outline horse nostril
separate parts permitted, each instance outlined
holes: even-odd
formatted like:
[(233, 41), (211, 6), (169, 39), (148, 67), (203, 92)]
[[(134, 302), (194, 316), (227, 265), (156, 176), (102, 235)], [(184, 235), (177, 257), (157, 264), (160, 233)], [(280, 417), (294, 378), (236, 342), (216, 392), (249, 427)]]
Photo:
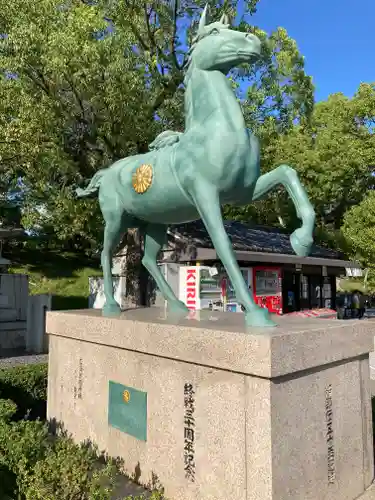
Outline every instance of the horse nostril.
[(258, 37), (255, 35), (251, 33), (247, 33), (245, 37), (246, 42), (249, 42), (256, 46), (260, 48), (261, 43)]

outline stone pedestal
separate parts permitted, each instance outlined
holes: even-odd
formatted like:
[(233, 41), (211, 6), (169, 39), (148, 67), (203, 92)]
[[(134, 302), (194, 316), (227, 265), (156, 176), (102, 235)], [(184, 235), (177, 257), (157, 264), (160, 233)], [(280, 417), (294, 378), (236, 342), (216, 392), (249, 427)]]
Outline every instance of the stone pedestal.
[(148, 484), (155, 473), (165, 488), (167, 498), (175, 500), (354, 500), (362, 495), (373, 481), (373, 451), (369, 369), (369, 352), (373, 347), (373, 325), (371, 321), (345, 321), (280, 317), (278, 329), (244, 331), (242, 314), (209, 312), (199, 318), (183, 320), (176, 324), (161, 310), (152, 308), (125, 312), (118, 318), (102, 318), (100, 310), (48, 312), (46, 331), (50, 334), (48, 416), (62, 422), (77, 440), (91, 439), (113, 456), (121, 456), (128, 472)]

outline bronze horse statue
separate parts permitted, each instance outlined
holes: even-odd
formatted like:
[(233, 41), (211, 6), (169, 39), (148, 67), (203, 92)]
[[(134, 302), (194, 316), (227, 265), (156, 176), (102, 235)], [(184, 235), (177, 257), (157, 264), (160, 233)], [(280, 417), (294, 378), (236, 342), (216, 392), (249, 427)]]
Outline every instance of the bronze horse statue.
[(131, 227), (138, 227), (145, 235), (143, 263), (155, 280), (171, 311), (188, 312), (187, 306), (177, 298), (163, 276), (157, 264), (158, 253), (166, 242), (167, 226), (202, 219), (233, 286), (237, 301), (244, 307), (246, 324), (252, 326), (275, 326), (267, 310), (256, 305), (244, 281), (223, 224), (221, 210), (223, 204), (244, 205), (261, 198), (280, 183), (285, 187), (293, 201), (302, 224), (291, 236), (292, 247), (298, 255), (305, 256), (311, 250), (315, 213), (295, 170), (285, 164), (264, 175), (260, 175), (260, 148), (257, 138), (246, 128), (241, 108), (226, 76), (230, 69), (244, 63), (254, 61), (261, 53), (261, 43), (255, 35), (231, 30), (225, 15), (219, 22), (207, 22), (207, 5), (201, 16), (197, 34), (189, 51), (185, 69), (185, 107), (186, 125), (184, 133), (167, 131), (160, 134), (150, 146), (151, 152), (121, 159), (108, 168), (100, 170), (94, 175), (87, 188), (77, 190), (77, 196), (88, 196), (99, 191), (99, 202), (105, 222), (104, 243), (101, 259), (104, 277), (104, 290), (106, 301), (103, 310), (104, 315), (119, 314), (120, 308), (114, 297), (111, 270), (112, 255), (124, 233)]

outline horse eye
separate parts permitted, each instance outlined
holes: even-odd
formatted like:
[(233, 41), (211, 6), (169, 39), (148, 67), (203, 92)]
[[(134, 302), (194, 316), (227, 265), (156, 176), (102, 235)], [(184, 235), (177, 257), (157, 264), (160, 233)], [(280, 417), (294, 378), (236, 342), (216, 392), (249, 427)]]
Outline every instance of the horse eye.
[(211, 34), (215, 34), (215, 35), (219, 34), (219, 30), (215, 28), (211, 31)]

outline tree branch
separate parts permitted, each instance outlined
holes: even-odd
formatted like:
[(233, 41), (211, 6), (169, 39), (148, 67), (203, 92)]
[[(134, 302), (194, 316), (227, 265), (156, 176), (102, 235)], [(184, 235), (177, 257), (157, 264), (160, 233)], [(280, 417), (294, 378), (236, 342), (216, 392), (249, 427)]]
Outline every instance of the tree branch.
[(177, 28), (178, 6), (178, 0), (174, 0), (173, 17), (173, 25), (171, 41), (171, 45), (170, 49), (173, 60), (175, 65), (178, 70), (181, 70), (182, 68), (178, 61), (176, 51), (176, 44)]
[(2, 163), (12, 161), (18, 158), (21, 158), (21, 155), (20, 154), (16, 154), (10, 157), (5, 158), (1, 157), (1, 154), (0, 157), (0, 162)]
[(98, 137), (103, 140), (104, 143), (107, 147), (113, 156), (117, 159), (118, 155), (116, 149), (112, 144), (108, 138), (103, 134), (98, 134)]
[(83, 102), (76, 89), (72, 81), (69, 77), (66, 77), (67, 82), (79, 106), (81, 110), (82, 116), (86, 123), (87, 123), (86, 116), (86, 112), (84, 107)]
[[(42, 90), (43, 90), (46, 95), (51, 96), (51, 92), (50, 88), (42, 74), (39, 71), (32, 67), (28, 65), (29, 69), (24, 69), (24, 73), (34, 84)], [(38, 72), (39, 79), (35, 77), (34, 72)]]
[(143, 5), (145, 17), (146, 26), (151, 48), (153, 49), (149, 51), (152, 55), (158, 52), (158, 47), (155, 39), (154, 34), (151, 29), (150, 20), (153, 10), (152, 6), (151, 5), (150, 10), (148, 13), (147, 7), (147, 3), (144, 3)]
[(172, 95), (183, 81), (183, 75), (179, 74), (174, 77), (163, 89), (155, 98), (150, 108), (150, 113), (152, 117), (159, 107), (163, 104), (166, 99)]
[(144, 51), (150, 51), (150, 48), (146, 43), (142, 37), (140, 33), (133, 23), (130, 21), (125, 21), (129, 26), (131, 29), (134, 35), (137, 39), (141, 46)]

